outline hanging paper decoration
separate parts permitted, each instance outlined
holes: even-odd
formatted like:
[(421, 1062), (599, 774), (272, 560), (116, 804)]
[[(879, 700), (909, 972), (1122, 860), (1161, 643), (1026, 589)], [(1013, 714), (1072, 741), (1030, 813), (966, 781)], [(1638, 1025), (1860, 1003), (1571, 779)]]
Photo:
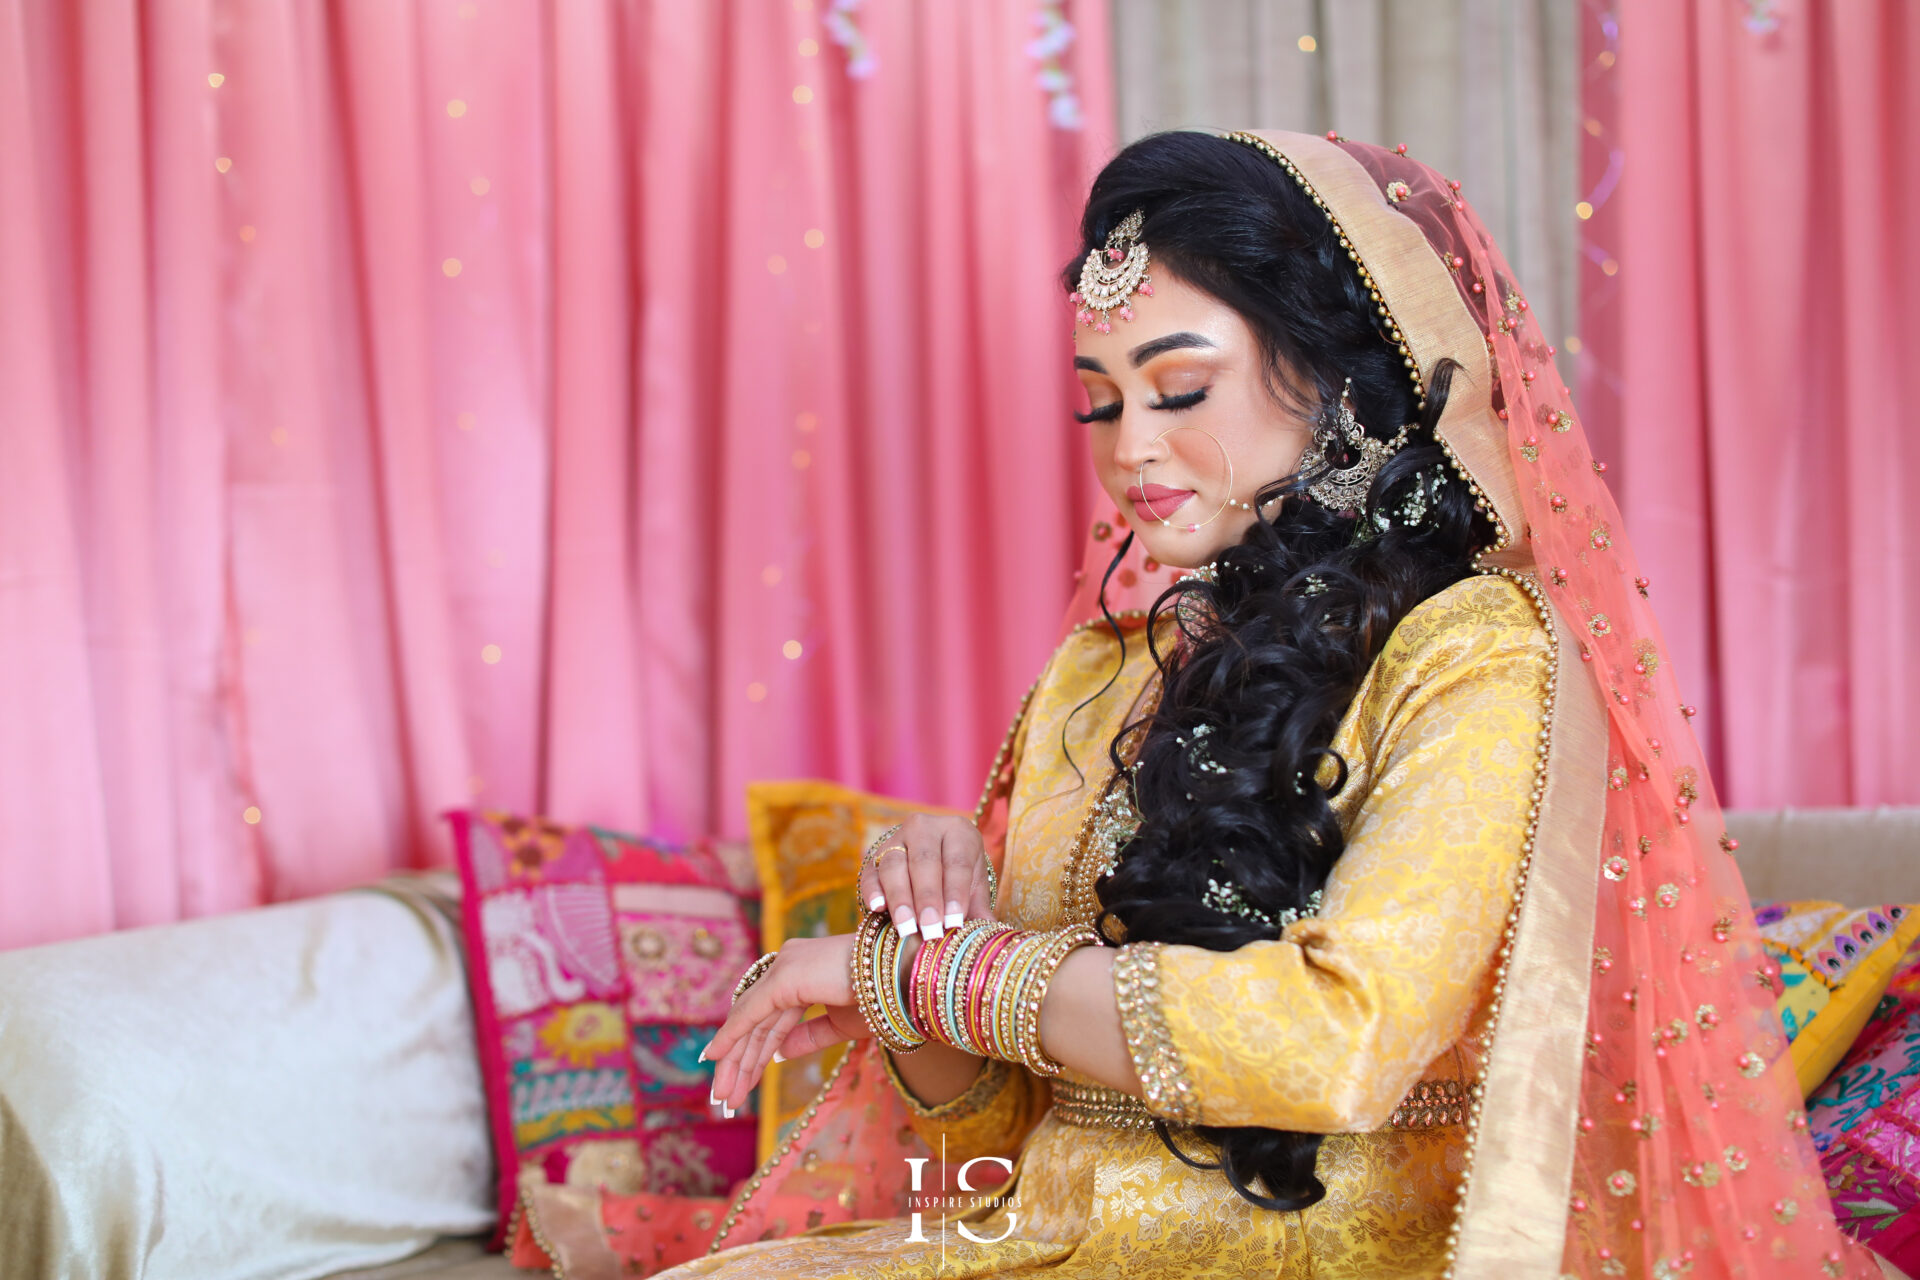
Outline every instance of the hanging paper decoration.
[(1042, 65), (1036, 82), (1049, 95), (1049, 118), (1053, 125), (1062, 129), (1080, 129), (1084, 122), (1080, 101), (1074, 92), (1072, 74), (1065, 68), (1062, 57), (1075, 38), (1075, 29), (1065, 18), (1060, 0), (1046, 0), (1034, 15), (1034, 23), (1041, 33), (1027, 45), (1027, 53)]
[(848, 59), (846, 69), (849, 76), (858, 79), (867, 78), (875, 71), (877, 64), (867, 40), (850, 15), (860, 7), (861, 0), (833, 0), (823, 20), (831, 39), (847, 53)]
[(1770, 34), (1780, 27), (1780, 18), (1776, 11), (1776, 0), (1745, 0), (1746, 13), (1743, 19), (1744, 24), (1750, 32), (1761, 35)]

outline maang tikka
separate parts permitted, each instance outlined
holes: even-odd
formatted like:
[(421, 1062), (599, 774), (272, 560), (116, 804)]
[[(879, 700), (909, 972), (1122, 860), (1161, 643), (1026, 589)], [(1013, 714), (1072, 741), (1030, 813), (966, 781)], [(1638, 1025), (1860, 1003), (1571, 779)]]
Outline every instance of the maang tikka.
[(1140, 237), (1144, 224), (1144, 209), (1136, 209), (1117, 224), (1107, 237), (1104, 249), (1089, 251), (1081, 272), (1078, 290), (1069, 296), (1077, 310), (1076, 319), (1102, 333), (1111, 333), (1110, 313), (1117, 309), (1122, 320), (1132, 320), (1133, 312), (1127, 300), (1135, 290), (1145, 296), (1153, 296), (1153, 290), (1147, 272), (1150, 253)]
[(1404, 424), (1392, 439), (1383, 442), (1366, 434), (1354, 412), (1351, 401), (1351, 378), (1347, 378), (1339, 401), (1334, 426), (1318, 426), (1308, 447), (1303, 453), (1297, 470), (1304, 476), (1327, 466), (1329, 455), (1341, 447), (1341, 441), (1360, 456), (1351, 466), (1331, 469), (1324, 477), (1306, 488), (1309, 496), (1324, 507), (1340, 513), (1361, 509), (1376, 477), (1389, 459), (1404, 445), (1413, 424)]

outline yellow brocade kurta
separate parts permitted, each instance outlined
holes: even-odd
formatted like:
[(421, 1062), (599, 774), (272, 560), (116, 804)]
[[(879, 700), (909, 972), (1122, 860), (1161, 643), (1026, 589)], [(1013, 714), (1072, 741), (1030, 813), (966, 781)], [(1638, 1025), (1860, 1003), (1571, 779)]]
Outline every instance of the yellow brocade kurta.
[[(1014, 1159), (1012, 1178), (991, 1191), (998, 1201), (923, 1227), (918, 1241), (907, 1219), (837, 1223), (797, 1237), (743, 1244), (662, 1273), (672, 1277), (939, 1277), (1043, 1274), (1061, 1277), (1385, 1277), (1438, 1275), (1465, 1159), (1457, 1108), (1401, 1105), (1437, 1082), (1469, 1082), (1477, 1071), (1495, 958), (1513, 901), (1536, 779), (1551, 663), (1550, 641), (1527, 595), (1506, 579), (1488, 575), (1457, 583), (1409, 612), (1369, 671), (1332, 740), (1351, 772), (1334, 804), (1348, 840), (1316, 915), (1230, 953), (1154, 942), (1121, 947), (1114, 966), (1122, 1026), (1151, 1105), (1190, 1156), (1211, 1163), (1214, 1152), (1184, 1125), (1250, 1125), (1327, 1134), (1317, 1164), (1328, 1195), (1308, 1210), (1280, 1214), (1250, 1204), (1218, 1172), (1185, 1165), (1150, 1131), (1068, 1125), (1050, 1111), (1051, 1085), (1022, 1066), (990, 1060), (964, 1095), (931, 1109), (906, 1094), (917, 1132), (950, 1160), (990, 1154)], [(1120, 676), (1102, 696), (1073, 713), (1114, 671), (1119, 646), (1104, 625), (1076, 631), (1049, 662), (1018, 738), (998, 914), (1024, 929), (1063, 925), (1067, 863), (1090, 802), (1108, 772), (1107, 743), (1144, 706), (1155, 674), (1136, 622)], [(1062, 753), (1062, 728), (1083, 778)]]

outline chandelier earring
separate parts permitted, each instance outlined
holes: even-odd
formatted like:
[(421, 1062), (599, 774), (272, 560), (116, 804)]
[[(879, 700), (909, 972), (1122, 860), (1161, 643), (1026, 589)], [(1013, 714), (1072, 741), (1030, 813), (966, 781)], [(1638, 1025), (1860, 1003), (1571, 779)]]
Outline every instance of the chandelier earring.
[[(1300, 458), (1299, 471), (1303, 476), (1327, 469), (1323, 477), (1307, 486), (1307, 495), (1324, 507), (1342, 513), (1358, 511), (1362, 507), (1374, 481), (1385, 464), (1405, 443), (1413, 424), (1404, 424), (1391, 440), (1381, 441), (1366, 434), (1353, 409), (1351, 398), (1351, 378), (1347, 378), (1331, 425), (1323, 422), (1315, 429), (1313, 439)], [(1335, 453), (1359, 455), (1348, 467), (1332, 467), (1331, 458)]]

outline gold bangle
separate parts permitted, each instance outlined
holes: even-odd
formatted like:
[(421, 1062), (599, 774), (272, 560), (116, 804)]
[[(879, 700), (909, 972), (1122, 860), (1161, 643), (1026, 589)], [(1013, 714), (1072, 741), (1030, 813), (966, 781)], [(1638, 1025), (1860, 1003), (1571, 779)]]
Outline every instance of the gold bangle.
[(729, 1004), (736, 1004), (747, 989), (767, 972), (777, 957), (778, 950), (762, 955), (751, 964), (736, 983)]
[(857, 1006), (868, 1027), (878, 1036), (880, 1019), (871, 988), (872, 952), (880, 931), (876, 926), (876, 917), (881, 913), (868, 913), (862, 919), (854, 934), (853, 951), (850, 963), (850, 979)]
[(1045, 985), (1043, 978), (1045, 962), (1053, 944), (1055, 935), (1048, 933), (1038, 935), (1029, 946), (1025, 963), (1020, 971), (1012, 1005), (1010, 1036), (1017, 1058), (1038, 1074), (1050, 1074), (1035, 1063), (1028, 1040), (1029, 1009), (1037, 994), (1043, 1001)]
[(1014, 1061), (1011, 1041), (1005, 1038), (1005, 1028), (1010, 1025), (1006, 1000), (1010, 988), (1009, 977), (1018, 965), (1026, 931), (1018, 931), (1022, 933), (993, 957), (993, 964), (987, 975), (986, 985), (982, 992), (981, 1020), (986, 1028), (985, 1036), (991, 1056), (1008, 1061)]
[(873, 959), (871, 980), (874, 984), (881, 1013), (888, 1030), (884, 1043), (897, 1054), (908, 1054), (925, 1046), (926, 1038), (918, 1034), (899, 1003), (899, 955), (905, 939), (893, 928), (883, 925), (880, 931), (878, 946)]
[(997, 1054), (1011, 1061), (1022, 1061), (1015, 1032), (1019, 1000), (1024, 989), (1026, 976), (1038, 957), (1038, 947), (1044, 935), (1037, 931), (1027, 931), (1010, 958), (995, 993), (994, 1013)]
[(1016, 1015), (1016, 1044), (1026, 1065), (1037, 1074), (1049, 1077), (1058, 1076), (1065, 1068), (1045, 1053), (1040, 1044), (1040, 1013), (1046, 992), (1059, 965), (1071, 951), (1087, 945), (1098, 945), (1098, 936), (1090, 926), (1079, 924), (1054, 932), (1040, 945), (1035, 964), (1029, 972)]
[(866, 848), (862, 862), (863, 868), (868, 864), (876, 861), (880, 854), (891, 850), (892, 845), (884, 849), (882, 847), (889, 840), (896, 835), (904, 824), (896, 824), (883, 832), (872, 842)]
[(856, 887), (860, 878), (870, 866), (875, 866), (877, 880), (877, 859), (880, 854), (891, 850), (891, 848), (883, 850), (879, 847), (895, 835), (904, 824), (897, 823), (880, 834), (864, 851), (856, 877)]
[[(894, 1010), (892, 1000), (897, 993), (897, 959), (901, 938), (888, 922), (884, 911), (866, 914), (855, 937), (855, 992), (869, 1027), (885, 1047), (900, 1055), (914, 1052), (925, 1044), (925, 1040), (908, 1035), (910, 1027)], [(894, 994), (881, 987), (883, 971), (890, 973)]]
[(899, 952), (904, 939), (891, 927), (883, 923), (880, 930), (878, 943), (873, 956), (870, 981), (873, 985), (881, 1020), (880, 1024), (883, 1043), (896, 1054), (904, 1055), (916, 1051), (926, 1043), (925, 1038), (918, 1035), (897, 1006), (897, 976)]

